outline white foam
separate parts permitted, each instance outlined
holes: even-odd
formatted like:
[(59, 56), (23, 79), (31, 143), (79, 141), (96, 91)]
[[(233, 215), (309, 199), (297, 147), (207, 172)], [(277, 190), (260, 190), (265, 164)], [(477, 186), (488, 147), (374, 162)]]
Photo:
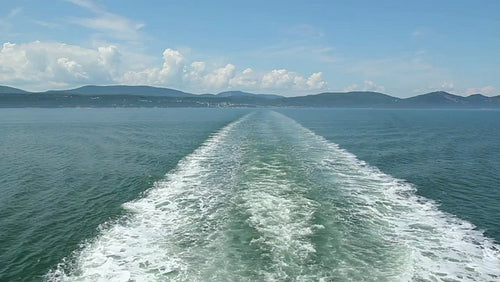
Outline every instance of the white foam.
[[(494, 281), (500, 278), (500, 249), (489, 239), (483, 236), (472, 224), (440, 211), (434, 202), (416, 195), (414, 187), (403, 181), (392, 177), (361, 161), (357, 157), (281, 114), (273, 113), (260, 118), (250, 115), (230, 124), (212, 136), (199, 148), (179, 162), (177, 168), (170, 172), (141, 198), (123, 205), (129, 214), (119, 221), (103, 225), (100, 235), (74, 254), (74, 263), (63, 262), (46, 276), (49, 281), (139, 281), (172, 280), (190, 281), (313, 280), (378, 280), (397, 281), (454, 279), (460, 281)], [(326, 255), (312, 238), (320, 232), (336, 243)], [(232, 232), (255, 232), (247, 245), (232, 242)], [(315, 223), (316, 214), (330, 217), (324, 224)], [(317, 191), (326, 193), (311, 199), (308, 193)], [(242, 223), (234, 222), (242, 214), (248, 218)], [(243, 231), (231, 230), (230, 224), (237, 224)], [(326, 259), (319, 257), (321, 253), (330, 257)], [(254, 251), (258, 257), (250, 257)]]
[[(70, 264), (63, 262), (54, 270), (48, 273), (46, 278), (51, 281), (127, 281), (131, 279), (137, 281), (152, 281), (170, 278), (182, 280), (192, 261), (201, 256), (206, 255), (188, 247), (180, 249), (179, 244), (189, 245), (193, 241), (197, 241), (193, 246), (202, 246), (214, 243), (214, 238), (222, 226), (218, 226), (217, 218), (208, 218), (210, 210), (215, 208), (221, 200), (219, 188), (226, 189), (230, 182), (230, 166), (224, 178), (214, 176), (218, 169), (225, 169), (217, 166), (222, 165), (231, 166), (231, 158), (237, 158), (237, 152), (230, 147), (222, 145), (233, 128), (248, 117), (244, 117), (230, 124), (212, 136), (199, 148), (179, 162), (177, 169), (167, 174), (166, 179), (157, 183), (141, 198), (122, 205), (130, 214), (119, 222), (106, 224), (97, 238), (87, 244), (79, 251), (74, 254), (75, 262)], [(204, 234), (198, 234), (201, 223), (206, 224)]]
[(305, 265), (311, 254), (316, 252), (315, 247), (310, 240), (310, 235), (321, 226), (312, 224), (312, 219), (318, 205), (315, 201), (309, 199), (300, 194), (307, 188), (298, 186), (292, 182), (273, 179), (273, 176), (268, 177), (262, 176), (254, 182), (249, 183), (248, 187), (242, 191), (241, 195), (244, 200), (244, 205), (249, 215), (249, 224), (258, 231), (259, 237), (252, 240), (252, 243), (268, 253), (273, 263), (263, 273), (268, 280), (283, 279), (288, 278), (290, 272), (296, 272)]
[(315, 149), (323, 147), (322, 153), (316, 155), (326, 173), (331, 175), (334, 183), (342, 187), (339, 191), (343, 193), (346, 200), (356, 204), (357, 209), (351, 211), (357, 219), (362, 221), (378, 232), (381, 237), (394, 245), (402, 248), (400, 273), (395, 280), (400, 281), (418, 280), (439, 281), (447, 279), (451, 281), (500, 281), (500, 248), (476, 229), (473, 224), (441, 211), (433, 201), (416, 195), (414, 187), (408, 183), (385, 174), (376, 168), (368, 165), (352, 154), (302, 126), (289, 118), (279, 115), (284, 119), (295, 125), (294, 131), (308, 136), (305, 140), (309, 143), (316, 139)]

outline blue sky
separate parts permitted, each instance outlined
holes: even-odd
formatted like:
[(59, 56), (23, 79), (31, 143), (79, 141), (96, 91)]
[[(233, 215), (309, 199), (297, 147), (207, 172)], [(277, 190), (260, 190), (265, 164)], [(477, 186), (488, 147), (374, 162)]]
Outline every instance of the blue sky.
[(41, 90), (70, 88), (88, 84), (136, 84), (169, 87), (196, 93), (216, 92), (235, 89), (263, 93), (277, 93), (289, 96), (330, 91), (368, 90), (381, 92), (400, 97), (406, 97), (438, 90), (464, 95), (479, 93), (491, 96), (500, 94), (500, 1), (200, 1), (131, 1), (79, 0), (19, 1), (1, 1), (0, 20), (0, 84), (36, 91)]

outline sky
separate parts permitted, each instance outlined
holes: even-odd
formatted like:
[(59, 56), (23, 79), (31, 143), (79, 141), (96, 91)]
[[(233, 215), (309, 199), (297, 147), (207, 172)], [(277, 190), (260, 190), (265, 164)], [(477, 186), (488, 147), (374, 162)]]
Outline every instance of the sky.
[(219, 1), (159, 0), (137, 1), (113, 0), (0, 0), (0, 84), (32, 91), (75, 88), (84, 85), (148, 85), (172, 88), (195, 93), (214, 93), (230, 90), (240, 90), (258, 93), (270, 93), (292, 96), (334, 91), (376, 91), (399, 97), (408, 97), (435, 91), (444, 91), (465, 96), (478, 93), (490, 96), (500, 95), (500, 1), (421, 0), (391, 1), (292, 1)]

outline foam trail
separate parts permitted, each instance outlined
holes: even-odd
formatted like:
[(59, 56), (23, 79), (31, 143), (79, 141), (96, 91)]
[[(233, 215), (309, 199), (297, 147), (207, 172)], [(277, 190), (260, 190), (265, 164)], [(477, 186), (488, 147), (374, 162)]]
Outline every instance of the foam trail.
[(497, 281), (500, 277), (500, 249), (467, 222), (440, 211), (432, 201), (418, 196), (411, 185), (381, 172), (359, 160), (355, 156), (283, 115), (269, 111), (259, 111), (229, 124), (211, 137), (198, 149), (179, 163), (177, 169), (170, 172), (141, 198), (123, 205), (130, 215), (120, 220), (105, 225), (98, 236), (73, 255), (73, 263), (64, 263), (46, 275), (49, 281), (154, 281), (158, 280), (191, 281), (456, 281)]
[[(210, 245), (215, 243), (222, 227), (219, 222), (223, 220), (224, 212), (214, 213), (214, 209), (219, 208), (223, 211), (224, 200), (218, 190), (231, 185), (231, 172), (235, 169), (233, 165), (238, 156), (237, 147), (223, 145), (229, 134), (236, 125), (245, 119), (245, 117), (230, 124), (211, 137), (197, 150), (179, 162), (177, 169), (167, 174), (166, 179), (157, 183), (140, 199), (122, 205), (126, 210), (130, 211), (130, 215), (118, 222), (103, 226), (102, 231), (98, 238), (88, 244), (80, 251), (75, 253), (76, 261), (70, 265), (63, 263), (55, 270), (46, 275), (48, 280), (59, 281), (125, 281), (131, 279), (145, 281), (174, 278), (182, 280), (190, 265), (198, 260), (203, 261), (210, 257)], [(220, 171), (225, 171), (224, 178), (214, 176)]]
[[(325, 192), (325, 198), (322, 202), (330, 206), (326, 211), (334, 220), (325, 225), (338, 229), (337, 236), (344, 240), (333, 248), (339, 255), (335, 260), (335, 264), (349, 266), (345, 268), (334, 269), (331, 277), (342, 280), (353, 280), (434, 281), (497, 281), (500, 277), (500, 248), (489, 239), (484, 237), (472, 224), (440, 211), (432, 201), (416, 195), (413, 186), (401, 180), (396, 179), (357, 159), (356, 156), (310, 131), (291, 119), (280, 115), (280, 119), (286, 119), (290, 130), (295, 133), (304, 145), (297, 147), (304, 150), (301, 154), (316, 158), (310, 170), (315, 171), (310, 177), (330, 187), (316, 188)], [(339, 188), (333, 193), (326, 191), (331, 187)]]

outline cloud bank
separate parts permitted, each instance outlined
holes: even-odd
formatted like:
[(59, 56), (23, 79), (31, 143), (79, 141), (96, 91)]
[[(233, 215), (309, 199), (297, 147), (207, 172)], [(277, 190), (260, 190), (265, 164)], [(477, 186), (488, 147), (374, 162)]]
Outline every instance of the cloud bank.
[(46, 90), (52, 88), (60, 88), (77, 85), (91, 83), (109, 83), (113, 81), (118, 72), (118, 68), (120, 64), (120, 54), (116, 47), (111, 45), (92, 49), (61, 43), (35, 41), (30, 43), (22, 44), (4, 43), (0, 51), (0, 80), (1, 84), (6, 84), (33, 90)]
[(35, 91), (72, 87), (87, 84), (110, 84), (151, 85), (176, 88), (200, 93), (205, 92), (215, 92), (234, 89), (250, 91), (266, 91), (270, 93), (297, 94), (309, 91), (326, 89), (327, 84), (322, 78), (322, 72), (316, 72), (307, 76), (296, 72), (283, 69), (276, 69), (265, 71), (255, 70), (251, 68), (238, 69), (234, 64), (215, 65), (202, 61), (191, 60), (178, 50), (170, 49), (165, 49), (162, 57), (163, 63), (157, 66), (153, 65), (148, 65), (140, 67), (135, 63), (130, 54), (124, 55), (117, 46), (111, 45), (103, 46), (93, 49), (56, 42), (44, 42), (37, 41), (24, 44), (4, 43), (0, 51), (0, 83)]
[(160, 67), (152, 67), (137, 71), (126, 71), (122, 77), (116, 79), (121, 83), (131, 84), (162, 85), (169, 85), (175, 87), (185, 88), (199, 92), (208, 91), (217, 91), (233, 89), (268, 91), (274, 92), (279, 91), (284, 91), (301, 92), (309, 90), (317, 90), (326, 88), (327, 84), (323, 81), (321, 72), (314, 73), (307, 77), (299, 73), (283, 69), (276, 69), (269, 71), (256, 71), (251, 68), (239, 69), (234, 65), (230, 63), (222, 66), (214, 66), (202, 61), (191, 61), (183, 55), (179, 50), (167, 49), (163, 53), (163, 65)]

